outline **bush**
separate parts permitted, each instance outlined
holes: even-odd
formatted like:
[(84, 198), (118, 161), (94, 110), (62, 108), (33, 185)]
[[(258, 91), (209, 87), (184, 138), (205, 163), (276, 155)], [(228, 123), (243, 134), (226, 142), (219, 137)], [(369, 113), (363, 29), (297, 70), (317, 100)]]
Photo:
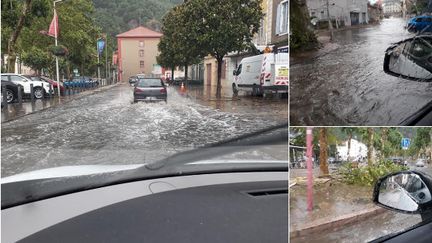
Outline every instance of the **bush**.
[(374, 185), (377, 180), (382, 177), (390, 173), (409, 169), (408, 167), (396, 164), (391, 161), (385, 160), (381, 160), (370, 166), (354, 167), (352, 163), (347, 163), (343, 165), (339, 168), (339, 172), (342, 177), (342, 180), (348, 184), (353, 184), (357, 185), (370, 186)]

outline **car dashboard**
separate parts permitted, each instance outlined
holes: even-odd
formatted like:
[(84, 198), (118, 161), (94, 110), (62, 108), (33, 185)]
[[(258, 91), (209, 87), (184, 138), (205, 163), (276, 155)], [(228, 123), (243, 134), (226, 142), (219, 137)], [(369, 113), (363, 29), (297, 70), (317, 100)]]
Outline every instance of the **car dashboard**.
[(218, 173), (178, 176), (138, 181), (114, 185), (63, 195), (8, 208), (2, 210), (2, 242), (173, 242), (284, 242), (288, 242), (288, 172), (260, 172)]

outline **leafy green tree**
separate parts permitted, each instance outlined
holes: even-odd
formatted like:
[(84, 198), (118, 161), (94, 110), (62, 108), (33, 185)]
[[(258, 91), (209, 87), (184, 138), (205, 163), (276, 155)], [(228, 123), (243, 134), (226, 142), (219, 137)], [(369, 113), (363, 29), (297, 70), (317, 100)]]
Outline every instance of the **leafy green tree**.
[(230, 52), (237, 51), (242, 51), (246, 49), (251, 45), (252, 37), (258, 30), (260, 25), (260, 21), (263, 16), (261, 5), (261, 0), (190, 0), (185, 3), (185, 16), (187, 16), (189, 21), (185, 22), (189, 35), (196, 37), (196, 45), (200, 47), (207, 54), (209, 54), (217, 60), (217, 96), (221, 96), (221, 73), (223, 60), (224, 56)]
[(418, 127), (420, 128), (416, 128), (416, 133), (414, 138), (412, 142), (411, 149), (415, 154), (417, 158), (421, 153), (429, 153), (429, 157), (432, 158), (432, 128), (428, 127)]
[(312, 49), (318, 47), (318, 42), (315, 34), (311, 28), (310, 30), (310, 19), (309, 14), (306, 3), (306, 0), (291, 0), (290, 3), (290, 29), (291, 33), (290, 38), (290, 49), (295, 51), (300, 50), (305, 50)]

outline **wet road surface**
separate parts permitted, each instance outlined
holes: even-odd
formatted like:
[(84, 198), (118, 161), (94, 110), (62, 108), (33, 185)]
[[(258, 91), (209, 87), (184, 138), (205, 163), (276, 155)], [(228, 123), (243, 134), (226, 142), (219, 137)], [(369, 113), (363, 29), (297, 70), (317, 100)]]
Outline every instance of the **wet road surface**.
[[(165, 158), (177, 152), (223, 140), (271, 126), (287, 122), (287, 101), (271, 102), (242, 97), (236, 101), (217, 101), (214, 108), (205, 101), (198, 102), (178, 94), (174, 87), (168, 88), (168, 103), (142, 103), (132, 104), (132, 88), (127, 85), (121, 85), (108, 90), (80, 98), (61, 105), (2, 124), (1, 150), (2, 154), (1, 177), (38, 169), (69, 165), (110, 164), (140, 164)], [(249, 154), (255, 158), (268, 159), (287, 159), (287, 150), (278, 147), (277, 151), (266, 151)], [(241, 152), (239, 156), (245, 156)]]
[(406, 80), (388, 75), (383, 72), (383, 66), (384, 52), (391, 44), (412, 36), (403, 28), (405, 23), (402, 19), (395, 18), (391, 19), (384, 19), (381, 24), (364, 28), (340, 31), (335, 33), (335, 42), (327, 45), (313, 57), (298, 59), (291, 61), (290, 114), (290, 125), (398, 125), (404, 120), (432, 100), (432, 83), (423, 83)]

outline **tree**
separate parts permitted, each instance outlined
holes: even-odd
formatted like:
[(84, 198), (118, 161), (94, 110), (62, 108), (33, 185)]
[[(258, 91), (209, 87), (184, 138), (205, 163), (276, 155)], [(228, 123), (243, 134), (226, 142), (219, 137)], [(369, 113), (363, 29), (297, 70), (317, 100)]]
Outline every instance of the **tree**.
[(348, 135), (347, 154), (347, 158), (349, 162), (350, 160), (350, 154), (351, 146), (351, 142), (354, 132), (358, 131), (357, 130), (357, 128), (349, 127), (344, 127), (343, 126), (342, 131)]
[(327, 128), (323, 127), (321, 128), (319, 128), (319, 138), (320, 154), (319, 158), (320, 164), (320, 169), (321, 175), (328, 175), (329, 173), (328, 165), (327, 161), (328, 157), (328, 147)]
[(310, 28), (310, 21), (309, 12), (306, 4), (306, 0), (294, 0), (290, 2), (290, 29), (291, 33), (290, 38), (290, 49), (295, 51), (296, 50), (305, 50), (312, 49), (318, 47), (318, 42), (314, 32)]
[(10, 37), (8, 41), (8, 59), (7, 63), (8, 72), (12, 73), (15, 72), (15, 64), (14, 66), (16, 59), (16, 43), (23, 27), (25, 23), (27, 15), (30, 13), (32, 0), (25, 0), (22, 9), (18, 22), (16, 26), (12, 32)]
[(418, 128), (416, 129), (416, 133), (411, 146), (417, 157), (422, 153), (426, 153), (428, 149), (429, 153), (429, 157), (431, 157), (432, 159), (432, 128), (428, 127), (421, 127), (423, 128)]
[(369, 127), (367, 129), (367, 147), (368, 149), (367, 154), (367, 158), (368, 164), (370, 167), (373, 163), (372, 159), (373, 145), (374, 132), (373, 128)]
[(246, 49), (251, 45), (252, 37), (258, 30), (260, 25), (260, 21), (263, 16), (261, 5), (261, 0), (190, 0), (185, 3), (185, 14), (188, 18), (186, 24), (189, 35), (196, 37), (196, 45), (200, 47), (207, 54), (209, 54), (217, 60), (217, 96), (221, 97), (221, 77), (222, 65), (224, 56), (230, 52), (237, 51), (242, 51)]

